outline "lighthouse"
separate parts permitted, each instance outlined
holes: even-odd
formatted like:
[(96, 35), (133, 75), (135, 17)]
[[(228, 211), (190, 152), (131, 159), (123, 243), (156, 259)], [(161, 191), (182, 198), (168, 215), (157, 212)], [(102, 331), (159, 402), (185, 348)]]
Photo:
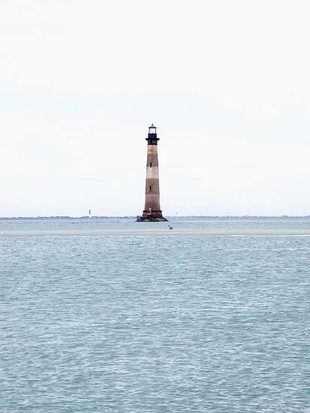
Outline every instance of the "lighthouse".
[(157, 151), (159, 138), (157, 138), (157, 132), (156, 128), (153, 124), (149, 127), (148, 136), (146, 139), (147, 143), (147, 152), (146, 173), (145, 196), (145, 205), (142, 216), (137, 217), (137, 222), (142, 222), (146, 221), (155, 222), (167, 221), (167, 219), (163, 217), (160, 207), (159, 175), (158, 168), (158, 153)]

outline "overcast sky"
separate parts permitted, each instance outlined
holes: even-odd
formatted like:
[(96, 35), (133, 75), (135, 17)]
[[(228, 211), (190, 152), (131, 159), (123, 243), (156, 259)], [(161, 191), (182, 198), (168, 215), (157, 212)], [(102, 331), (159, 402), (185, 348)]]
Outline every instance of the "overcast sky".
[(310, 215), (310, 58), (309, 50), (310, 28), (310, 2), (297, 0), (158, 0), (154, 2), (142, 0), (0, 0), (0, 216), (87, 215), (90, 208), (94, 215), (141, 215), (144, 205), (146, 138), (149, 124), (154, 123), (158, 127), (161, 206), (165, 215)]

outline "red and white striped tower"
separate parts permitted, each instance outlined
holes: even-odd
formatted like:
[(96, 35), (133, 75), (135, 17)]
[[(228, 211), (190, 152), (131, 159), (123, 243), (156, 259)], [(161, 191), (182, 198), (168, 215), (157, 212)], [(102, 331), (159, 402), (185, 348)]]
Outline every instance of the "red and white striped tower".
[(149, 128), (148, 136), (146, 139), (148, 143), (147, 146), (146, 179), (145, 192), (145, 205), (144, 210), (142, 216), (138, 217), (136, 220), (140, 222), (145, 221), (167, 221), (167, 219), (163, 217), (160, 207), (159, 177), (158, 166), (158, 154), (157, 149), (158, 147), (157, 142), (160, 140), (157, 137), (156, 127), (152, 124)]

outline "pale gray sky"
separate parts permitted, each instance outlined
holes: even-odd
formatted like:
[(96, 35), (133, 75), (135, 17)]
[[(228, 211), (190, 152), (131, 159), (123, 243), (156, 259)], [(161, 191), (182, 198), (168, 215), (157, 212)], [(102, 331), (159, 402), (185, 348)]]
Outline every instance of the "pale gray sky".
[(145, 0), (0, 0), (0, 216), (86, 215), (90, 208), (95, 215), (140, 215), (144, 205), (144, 190), (147, 130), (152, 122), (158, 127), (161, 195), (161, 205), (165, 215), (310, 215), (310, 108), (309, 1), (263, 0), (159, 0), (152, 2)]

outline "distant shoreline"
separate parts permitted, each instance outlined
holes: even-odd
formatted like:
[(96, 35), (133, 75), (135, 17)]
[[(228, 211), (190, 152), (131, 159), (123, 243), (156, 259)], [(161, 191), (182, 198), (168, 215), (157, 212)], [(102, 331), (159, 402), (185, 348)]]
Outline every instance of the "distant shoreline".
[[(167, 216), (168, 219), (174, 221), (186, 219), (187, 220), (191, 219), (195, 220), (210, 219), (241, 219), (245, 220), (254, 219), (310, 219), (310, 215), (302, 216), (293, 216), (288, 215), (272, 216), (263, 216), (247, 215), (237, 216), (233, 215), (221, 216), (209, 216), (197, 215), (179, 216), (174, 215), (172, 216)], [(85, 216), (77, 216), (79, 217), (71, 216), (33, 216), (35, 217), (27, 216), (20, 216), (16, 217), (0, 217), (0, 221), (3, 220), (81, 220), (85, 219), (90, 220), (100, 219), (107, 220), (119, 219), (126, 220), (135, 220), (137, 216), (91, 216), (93, 217)]]

